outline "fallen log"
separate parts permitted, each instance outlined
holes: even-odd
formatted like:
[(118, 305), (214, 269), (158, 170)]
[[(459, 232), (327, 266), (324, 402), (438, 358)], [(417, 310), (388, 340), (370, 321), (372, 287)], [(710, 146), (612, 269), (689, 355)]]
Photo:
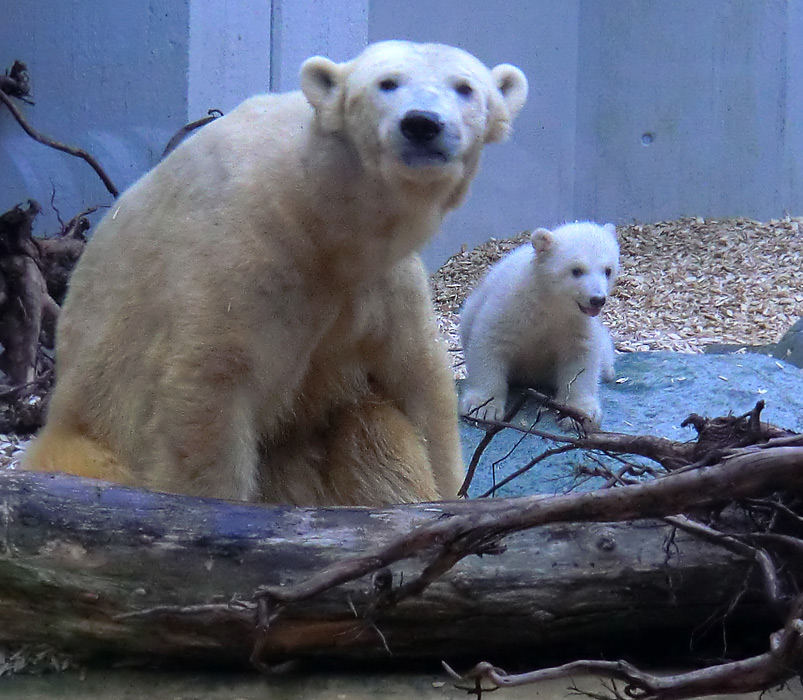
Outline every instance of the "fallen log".
[[(271, 663), (309, 656), (348, 659), (405, 658), (451, 658), (509, 652), (547, 652), (559, 646), (602, 654), (623, 644), (677, 632), (688, 635), (724, 613), (740, 595), (740, 604), (730, 611), (731, 620), (775, 628), (777, 617), (764, 596), (752, 560), (659, 521), (604, 522), (629, 493), (643, 515), (658, 516), (776, 490), (801, 487), (803, 447), (764, 450), (749, 464), (743, 458), (661, 479), (672, 497), (661, 503), (658, 481), (632, 487), (550, 498), (469, 501), (392, 507), (376, 510), (357, 508), (311, 509), (261, 506), (161, 494), (56, 474), (0, 472), (0, 643), (53, 645), (86, 660), (97, 656), (151, 657), (221, 663)], [(428, 563), (397, 543), (444, 544), (448, 527), (473, 524), (496, 530), (505, 547), (487, 546), (488, 556), (458, 556), (456, 565), (421, 591), (390, 606), (381, 606), (382, 594), (416, 580)], [(527, 517), (522, 530), (511, 517), (516, 508)], [(621, 521), (635, 517), (631, 507), (621, 509)], [(349, 575), (349, 561), (360, 563)]]

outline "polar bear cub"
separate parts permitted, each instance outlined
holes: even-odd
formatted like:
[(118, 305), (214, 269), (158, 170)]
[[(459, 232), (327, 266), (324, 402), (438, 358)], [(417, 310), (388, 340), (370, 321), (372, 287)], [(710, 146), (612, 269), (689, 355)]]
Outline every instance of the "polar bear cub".
[(599, 380), (611, 381), (614, 377), (614, 348), (609, 333), (598, 318), (617, 276), (619, 265), (619, 248), (614, 225), (577, 222), (563, 225), (552, 231), (540, 227), (531, 235), (531, 243), (520, 247), (494, 265), (466, 302), (460, 318), (460, 329), (467, 371), (460, 407), (463, 414), (487, 420), (501, 420), (504, 415), (509, 382), (542, 386), (555, 392), (557, 401), (586, 413), (593, 427), (599, 426), (602, 413), (599, 398)]

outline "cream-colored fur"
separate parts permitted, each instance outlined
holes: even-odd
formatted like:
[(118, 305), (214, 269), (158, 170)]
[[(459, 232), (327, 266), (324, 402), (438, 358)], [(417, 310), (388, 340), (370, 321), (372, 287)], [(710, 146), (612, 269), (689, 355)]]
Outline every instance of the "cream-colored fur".
[(505, 64), (489, 70), (469, 54), (448, 46), (383, 41), (343, 65), (315, 56), (302, 65), (300, 92), (256, 97), (193, 135), (120, 197), (100, 224), (74, 274), (57, 333), (57, 380), (46, 425), (25, 455), (25, 468), (62, 471), (173, 492), (304, 505), (376, 504), (455, 497), (462, 475), (453, 384), (437, 335), (424, 271), (414, 251), (432, 236), (447, 211), (459, 204), (476, 170), (483, 144), (503, 138), (526, 97), (527, 82), (520, 70)]

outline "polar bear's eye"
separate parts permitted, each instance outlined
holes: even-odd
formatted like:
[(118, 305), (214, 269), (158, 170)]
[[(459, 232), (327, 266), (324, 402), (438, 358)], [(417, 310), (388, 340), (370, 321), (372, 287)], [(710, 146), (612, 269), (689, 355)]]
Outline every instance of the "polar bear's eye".
[(390, 78), (380, 80), (379, 85), (380, 90), (389, 92), (395, 90), (400, 86), (397, 80)]
[(465, 82), (459, 82), (455, 87), (456, 92), (460, 95), (464, 97), (468, 97), (473, 95), (474, 91), (473, 87), (469, 83)]
[(612, 268), (610, 267), (606, 267), (605, 270), (605, 274), (607, 278), (610, 278), (612, 274)]
[(579, 267), (575, 267), (571, 269), (571, 273), (574, 277), (578, 278), (582, 276), (584, 272), (583, 268)]

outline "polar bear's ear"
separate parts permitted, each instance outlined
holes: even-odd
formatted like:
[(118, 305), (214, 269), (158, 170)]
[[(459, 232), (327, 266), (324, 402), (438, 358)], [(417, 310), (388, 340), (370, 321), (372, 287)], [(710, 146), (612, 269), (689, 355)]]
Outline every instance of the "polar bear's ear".
[(543, 228), (538, 228), (531, 234), (531, 243), (537, 254), (542, 255), (548, 252), (552, 248), (554, 241), (553, 235), (550, 230)]
[(603, 226), (603, 229), (607, 232), (616, 240), (618, 239), (617, 232), (615, 225), (611, 223), (608, 223)]
[(504, 140), (509, 134), (512, 121), (526, 102), (528, 91), (528, 82), (523, 72), (515, 66), (508, 64), (500, 64), (492, 69), (491, 75), (497, 90), (492, 95), (489, 102), (489, 116), (488, 127), (485, 138), (486, 142), (494, 142)]
[(315, 110), (322, 128), (328, 132), (334, 132), (342, 129), (343, 119), (343, 66), (318, 55), (306, 60), (301, 66), (300, 75), (301, 88), (307, 100)]

